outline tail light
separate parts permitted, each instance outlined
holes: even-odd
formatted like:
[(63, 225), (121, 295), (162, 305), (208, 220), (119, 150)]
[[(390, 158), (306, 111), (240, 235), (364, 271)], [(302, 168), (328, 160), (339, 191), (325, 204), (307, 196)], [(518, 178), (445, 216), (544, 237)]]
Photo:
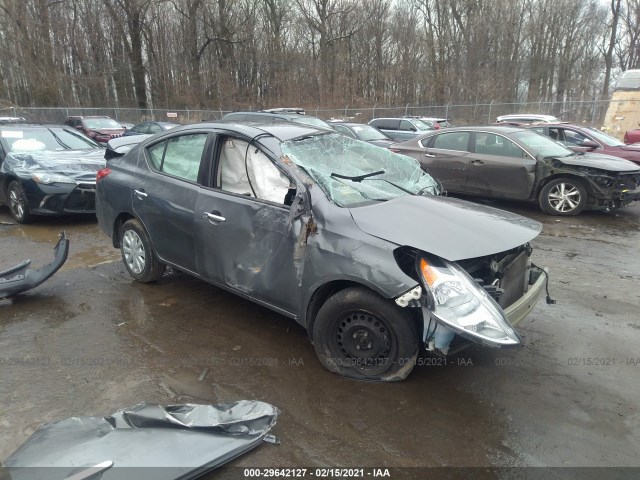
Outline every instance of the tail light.
[(98, 171), (97, 170), (96, 179), (96, 183), (107, 176), (111, 173), (111, 169), (107, 167), (106, 167), (102, 169)]

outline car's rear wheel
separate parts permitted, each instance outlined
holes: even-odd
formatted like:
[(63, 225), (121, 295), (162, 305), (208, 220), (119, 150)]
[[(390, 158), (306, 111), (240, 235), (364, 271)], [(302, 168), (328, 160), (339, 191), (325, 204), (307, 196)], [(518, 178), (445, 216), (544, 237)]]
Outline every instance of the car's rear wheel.
[(539, 201), (540, 208), (547, 214), (565, 216), (577, 215), (584, 209), (587, 199), (587, 194), (584, 185), (578, 180), (571, 178), (558, 178), (552, 180), (545, 185), (540, 192)]
[(405, 311), (371, 291), (360, 287), (355, 287), (340, 291), (328, 299), (319, 310), (313, 326), (313, 341), (317, 355), (325, 368), (332, 372), (357, 379), (384, 381), (397, 381), (405, 379), (415, 364), (419, 348), (418, 333), (415, 322)]
[(166, 268), (164, 264), (159, 261), (151, 245), (150, 239), (142, 224), (136, 219), (130, 219), (123, 224), (120, 230), (120, 243), (122, 258), (126, 268), (131, 276), (136, 280), (143, 283), (147, 283), (155, 281), (161, 278)]
[(28, 204), (28, 200), (20, 182), (15, 180), (10, 182), (7, 188), (6, 196), (8, 201), (10, 212), (13, 218), (19, 223), (24, 224), (30, 222), (32, 216)]

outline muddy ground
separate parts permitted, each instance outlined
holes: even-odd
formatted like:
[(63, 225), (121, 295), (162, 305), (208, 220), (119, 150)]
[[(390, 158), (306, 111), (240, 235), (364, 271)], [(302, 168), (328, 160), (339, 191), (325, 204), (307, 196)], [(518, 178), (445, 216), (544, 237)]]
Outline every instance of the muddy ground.
[(281, 446), (264, 445), (233, 462), (234, 466), (286, 467), (347, 466), (391, 467), (442, 466), (639, 466), (640, 424), (640, 204), (611, 213), (586, 213), (576, 218), (546, 217), (533, 206), (501, 202), (499, 206), (544, 222), (544, 232), (533, 242), (535, 263), (551, 268), (551, 289), (558, 305), (539, 304), (518, 329), (526, 339), (526, 347), (513, 350), (470, 348), (435, 366), (426, 355), (406, 381), (394, 384), (363, 383), (335, 376), (322, 368), (303, 329), (290, 320), (181, 273), (167, 276), (155, 285), (133, 283), (108, 239), (100, 233), (94, 218), (72, 217), (40, 220), (29, 226), (12, 225), (6, 207), (0, 207), (0, 270), (26, 258), (32, 258), (35, 266), (50, 261), (58, 231), (66, 230), (72, 246), (68, 263), (51, 280), (36, 289), (0, 304), (0, 459), (5, 458), (42, 423), (74, 415), (103, 415), (142, 401), (166, 403), (187, 402), (212, 403), (256, 398), (276, 405), (282, 412), (274, 431), (281, 441)]

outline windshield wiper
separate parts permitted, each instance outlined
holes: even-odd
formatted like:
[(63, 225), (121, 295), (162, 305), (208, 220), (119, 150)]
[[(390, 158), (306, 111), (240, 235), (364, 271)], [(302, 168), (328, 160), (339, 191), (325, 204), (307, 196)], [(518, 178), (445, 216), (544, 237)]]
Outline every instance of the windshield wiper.
[(348, 176), (342, 175), (335, 173), (331, 173), (330, 176), (334, 178), (344, 179), (359, 183), (363, 181), (365, 179), (374, 176), (385, 174), (385, 173), (384, 169), (379, 171), (370, 173), (357, 176)]
[(58, 143), (63, 147), (68, 150), (72, 148), (71, 147), (64, 143), (59, 137), (59, 136), (54, 133), (53, 130), (49, 129), (48, 129), (49, 131), (57, 142)]

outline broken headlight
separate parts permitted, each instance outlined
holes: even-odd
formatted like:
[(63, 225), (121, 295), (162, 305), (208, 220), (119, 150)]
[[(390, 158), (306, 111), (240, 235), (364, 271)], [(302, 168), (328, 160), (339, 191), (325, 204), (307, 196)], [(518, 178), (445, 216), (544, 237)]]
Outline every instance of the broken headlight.
[(455, 264), (442, 259), (420, 258), (418, 266), (421, 277), (427, 290), (431, 293), (432, 303), (431, 307), (433, 315), (436, 319), (466, 338), (493, 346), (508, 346), (521, 344), (521, 340), (508, 322), (502, 310), (495, 302), (465, 271)]
[(32, 179), (37, 183), (45, 184), (60, 183), (70, 184), (77, 183), (72, 179), (66, 175), (44, 172), (32, 172)]

